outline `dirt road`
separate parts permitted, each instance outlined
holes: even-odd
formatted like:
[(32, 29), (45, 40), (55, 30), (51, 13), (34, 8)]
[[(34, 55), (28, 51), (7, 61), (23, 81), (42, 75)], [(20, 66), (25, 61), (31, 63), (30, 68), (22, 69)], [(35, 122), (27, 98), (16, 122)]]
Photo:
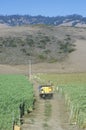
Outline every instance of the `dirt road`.
[(22, 130), (81, 130), (75, 125), (71, 125), (69, 122), (69, 118), (67, 109), (64, 102), (64, 97), (62, 97), (57, 91), (54, 95), (53, 99), (49, 99), (43, 100), (45, 99), (40, 99), (38, 93), (38, 83), (35, 82), (34, 86), (34, 90), (36, 95), (37, 102), (36, 100), (36, 107), (34, 111), (30, 114), (27, 116), (25, 116), (24, 120), (24, 124), (22, 126)]

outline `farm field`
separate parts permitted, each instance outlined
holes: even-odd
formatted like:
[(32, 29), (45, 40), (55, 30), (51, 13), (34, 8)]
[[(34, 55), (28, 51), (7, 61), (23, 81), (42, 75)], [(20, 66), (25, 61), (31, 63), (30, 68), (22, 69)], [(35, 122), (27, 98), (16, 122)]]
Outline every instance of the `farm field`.
[[(22, 130), (26, 130), (30, 129), (35, 130), (37, 129), (42, 130), (50, 129), (48, 130), (82, 130), (82, 128), (79, 128), (76, 123), (71, 125), (69, 121), (69, 111), (68, 113), (70, 106), (67, 111), (66, 107), (64, 100), (64, 95), (62, 95), (63, 91), (61, 93), (61, 89), (58, 90), (60, 90), (58, 94), (58, 92), (56, 92), (53, 99), (48, 101), (41, 100), (39, 99), (38, 88), (39, 85), (45, 82), (46, 83), (50, 81), (54, 83), (57, 88), (57, 86), (60, 88), (64, 87), (67, 83), (69, 86), (69, 84), (74, 82), (74, 84), (80, 84), (80, 80), (82, 84), (83, 83), (86, 83), (86, 74), (84, 73), (75, 73), (70, 72), (67, 74), (66, 75), (64, 74), (59, 73), (59, 74), (54, 73), (50, 73), (51, 71), (48, 74), (44, 73), (45, 68), (44, 70), (43, 67), (41, 72), (40, 70), (40, 74), (35, 72), (37, 72), (37, 65), (32, 72), (33, 81), (33, 88), (31, 83), (31, 88), (34, 89), (35, 94), (36, 98), (36, 105), (34, 111), (28, 115), (25, 114), (24, 120), (24, 124), (22, 125), (21, 126)], [(15, 66), (1, 65), (0, 67), (1, 71), (0, 69), (1, 76), (0, 79), (6, 75), (9, 79), (16, 76), (16, 81), (18, 80), (21, 82), (17, 82), (15, 83), (18, 87), (22, 85), (22, 86), (28, 84), (27, 81), (28, 83), (28, 66)], [(2, 116), (0, 121), (3, 123), (2, 119), (3, 120), (5, 118), (4, 126), (0, 127), (1, 130), (4, 130), (5, 126), (6, 128), (6, 130), (8, 130), (7, 127), (11, 128), (12, 128), (13, 118), (15, 115), (13, 111), (14, 110), (11, 110), (9, 115), (11, 117), (9, 121), (6, 119), (9, 119), (9, 117), (6, 117), (6, 113), (5, 111), (5, 116), (3, 118)], [(4, 90), (5, 90), (8, 83), (3, 79), (3, 83), (5, 87)], [(18, 104), (17, 108), (18, 118), (19, 116), (19, 106)], [(26, 90), (25, 90), (28, 94), (26, 99), (28, 99), (29, 94), (27, 90), (28, 89), (26, 86)], [(35, 80), (39, 82), (35, 82), (34, 77), (35, 75), (37, 79), (38, 77), (40, 78)], [(12, 87), (13, 86), (16, 86), (12, 84), (14, 84), (14, 80), (11, 83)], [(16, 91), (14, 94), (14, 95), (18, 92), (19, 92), (16, 87)], [(4, 91), (4, 96), (6, 92), (7, 91)], [(40, 82), (40, 79), (42, 79), (42, 82)], [(11, 94), (11, 88), (9, 93)], [(47, 113), (47, 112), (49, 108), (49, 113)], [(23, 77), (19, 79), (18, 77)], [(49, 118), (46, 116), (49, 115)], [(0, 80), (0, 84), (1, 84), (1, 80)], [(21, 94), (21, 98), (22, 100), (22, 96)], [(11, 123), (7, 124), (11, 121)], [(7, 125), (9, 126), (6, 127), (6, 124)], [(27, 76), (22, 76), (25, 75), (27, 75)], [(57, 70), (56, 67), (55, 70)], [(2, 97), (4, 97), (3, 94)], [(61, 96), (58, 95), (60, 94)], [(42, 71), (42, 75), (41, 73)], [(69, 73), (73, 73), (71, 74)], [(21, 75), (22, 73), (23, 75)], [(72, 75), (72, 77), (70, 76)], [(24, 82), (25, 80), (25, 84)], [(39, 66), (38, 67), (39, 69)], [(31, 91), (32, 93), (32, 90)]]
[(0, 75), (0, 130), (12, 130), (13, 126), (13, 122), (15, 121), (19, 126), (20, 122), (20, 110), (19, 107), (21, 106), (19, 105), (24, 103), (25, 107), (24, 108), (25, 112), (26, 112), (33, 107), (33, 99), (34, 101), (33, 92), (33, 85), (28, 81), (28, 77), (27, 77), (23, 75), (16, 75), (10, 74), (12, 75), (6, 74), (2, 75)]
[(64, 95), (66, 106), (67, 104), (67, 108), (69, 111), (70, 112), (69, 117), (70, 124), (78, 124), (80, 127), (85, 128), (86, 128), (86, 73), (73, 73), (69, 74), (39, 74), (35, 77), (41, 84), (46, 83), (53, 83), (60, 94)]

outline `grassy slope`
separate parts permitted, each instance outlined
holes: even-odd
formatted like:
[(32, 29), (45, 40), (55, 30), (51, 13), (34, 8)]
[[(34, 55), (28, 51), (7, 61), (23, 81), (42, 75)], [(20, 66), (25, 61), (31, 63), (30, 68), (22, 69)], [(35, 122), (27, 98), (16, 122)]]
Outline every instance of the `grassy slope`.
[(12, 27), (5, 27), (0, 30), (2, 31), (0, 34), (0, 63), (2, 64), (6, 63), (7, 64), (27, 64), (31, 54), (32, 62), (46, 62), (44, 61), (50, 62), (63, 61), (70, 53), (75, 47), (73, 43), (78, 38), (84, 38), (83, 32), (84, 34), (85, 30), (85, 29), (76, 28), (66, 27), (59, 27), (40, 25), (36, 25), (34, 26), (30, 26)]

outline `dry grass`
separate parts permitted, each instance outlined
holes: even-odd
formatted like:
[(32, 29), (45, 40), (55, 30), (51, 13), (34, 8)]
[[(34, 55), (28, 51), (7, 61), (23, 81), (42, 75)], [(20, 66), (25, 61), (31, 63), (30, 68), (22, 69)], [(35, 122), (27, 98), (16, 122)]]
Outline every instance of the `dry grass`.
[[(10, 36), (11, 37), (21, 37), (24, 39), (27, 35), (32, 36), (34, 40), (36, 43), (35, 47), (33, 47), (32, 52), (33, 54), (32, 58), (32, 62), (36, 62), (34, 63), (40, 62), (40, 63), (32, 65), (33, 69), (33, 72), (78, 72), (82, 72), (86, 71), (86, 59), (85, 61), (86, 54), (86, 50), (85, 52), (86, 46), (86, 37), (85, 39), (86, 33), (86, 29), (84, 28), (63, 27), (45, 26), (41, 25), (39, 26), (34, 25), (36, 26), (28, 26), (14, 27), (0, 26), (1, 30), (0, 37), (6, 38)], [(22, 47), (19, 45), (22, 43), (19, 43), (17, 47), (0, 47), (1, 52), (0, 55), (0, 64), (27, 64), (28, 66), (29, 61), (28, 61), (30, 57), (29, 56), (29, 52), (30, 50), (26, 47), (28, 46)], [(74, 44), (75, 51), (71, 53), (62, 53), (61, 50), (59, 54), (59, 42), (63, 42), (65, 39), (68, 40), (67, 38), (71, 39), (71, 41), (70, 42)], [(48, 41), (45, 47), (46, 48), (40, 48), (36, 47), (39, 46), (36, 44), (40, 44), (41, 47), (43, 47), (40, 43), (39, 41), (43, 39), (40, 39), (44, 37), (44, 36), (48, 36), (48, 39), (49, 37), (51, 41), (50, 42)], [(24, 69), (21, 71), (24, 72), (23, 70), (27, 71), (28, 67), (24, 67), (23, 65)], [(19, 70), (17, 71), (20, 71), (20, 65), (19, 67), (17, 66)], [(46, 61), (48, 62), (50, 63), (46, 63)], [(24, 50), (25, 49), (25, 52), (23, 52)], [(42, 59), (39, 59), (40, 58)]]

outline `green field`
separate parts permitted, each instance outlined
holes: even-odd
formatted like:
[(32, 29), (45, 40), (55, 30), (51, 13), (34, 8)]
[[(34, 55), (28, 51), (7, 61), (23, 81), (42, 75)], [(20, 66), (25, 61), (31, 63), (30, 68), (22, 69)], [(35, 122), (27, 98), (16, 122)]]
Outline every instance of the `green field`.
[(77, 124), (81, 127), (86, 128), (86, 73), (77, 73), (73, 74), (38, 74), (35, 78), (41, 82), (39, 83), (46, 83), (50, 82), (54, 84), (57, 89), (58, 86), (58, 92), (64, 95), (65, 99), (65, 102), (67, 106), (69, 111), (70, 111), (70, 114), (69, 119), (71, 124)]
[(28, 81), (28, 77), (21, 75), (0, 75), (0, 130), (12, 130), (13, 119), (14, 120), (19, 124), (20, 123), (19, 121), (20, 113), (19, 106), (20, 104), (25, 103), (25, 111), (26, 111), (33, 107), (34, 96), (33, 91), (33, 85)]

